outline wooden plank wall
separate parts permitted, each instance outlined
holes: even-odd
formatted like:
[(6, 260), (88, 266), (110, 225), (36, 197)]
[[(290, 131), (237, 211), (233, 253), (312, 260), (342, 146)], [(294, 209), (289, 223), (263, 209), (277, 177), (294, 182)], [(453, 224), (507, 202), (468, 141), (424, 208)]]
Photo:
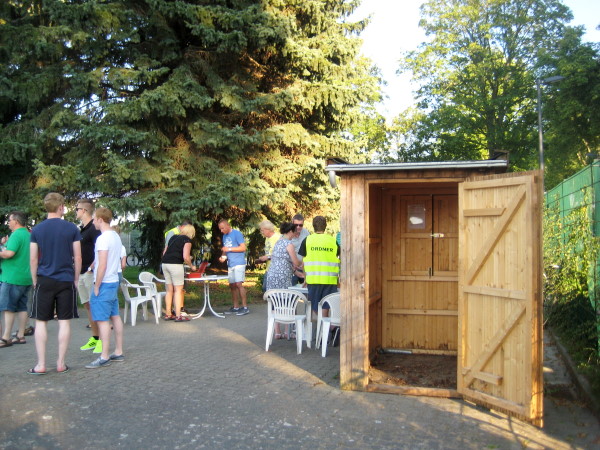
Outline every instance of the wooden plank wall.
[(366, 186), (364, 174), (359, 173), (342, 177), (341, 186), (341, 222), (342, 242), (341, 265), (341, 279), (340, 288), (342, 297), (342, 338), (340, 348), (340, 385), (343, 390), (364, 390), (368, 382), (369, 363), (368, 358), (368, 327), (366, 290), (367, 276), (370, 269), (367, 256), (368, 248), (366, 229)]
[(384, 346), (387, 348), (413, 350), (427, 350), (443, 352), (456, 352), (458, 343), (457, 281), (397, 281), (388, 283), (389, 291), (395, 291), (396, 295), (386, 299), (386, 304), (384, 310), (386, 321)]
[(368, 223), (369, 249), (368, 253), (369, 271), (367, 280), (369, 309), (368, 311), (369, 323), (368, 331), (369, 335), (369, 356), (371, 357), (378, 348), (382, 346), (382, 276), (383, 272), (382, 253), (383, 238), (382, 237), (382, 190), (380, 186), (369, 185), (368, 217)]
[[(453, 354), (457, 349), (458, 305), (457, 301), (458, 237), (458, 210), (456, 186), (441, 188), (433, 184), (427, 184), (418, 189), (396, 186), (387, 190), (383, 200), (383, 239), (386, 244), (384, 251), (383, 287), (383, 348), (415, 350)], [(409, 224), (409, 215), (416, 214), (421, 207), (423, 211), (423, 224), (414, 227)]]

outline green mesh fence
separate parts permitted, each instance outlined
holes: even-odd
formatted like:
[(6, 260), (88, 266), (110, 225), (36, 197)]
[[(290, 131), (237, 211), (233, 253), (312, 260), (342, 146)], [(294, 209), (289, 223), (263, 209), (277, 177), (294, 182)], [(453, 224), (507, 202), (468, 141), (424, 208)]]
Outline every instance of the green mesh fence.
[[(600, 203), (600, 160), (596, 160), (591, 164), (564, 181), (546, 193), (546, 205), (551, 208), (557, 201), (560, 215), (564, 219), (571, 211), (584, 206), (589, 206), (589, 218), (594, 236), (600, 237), (600, 210), (598, 203)], [(597, 285), (600, 278), (600, 261), (596, 260), (595, 268), (588, 276), (588, 290), (590, 300), (597, 313), (600, 313), (600, 286)], [(597, 321), (598, 330), (600, 336), (600, 321)]]

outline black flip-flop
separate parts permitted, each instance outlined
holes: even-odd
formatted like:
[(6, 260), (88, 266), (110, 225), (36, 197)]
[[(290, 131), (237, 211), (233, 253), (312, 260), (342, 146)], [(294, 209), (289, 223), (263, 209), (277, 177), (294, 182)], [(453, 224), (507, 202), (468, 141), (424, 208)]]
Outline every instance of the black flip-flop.
[(68, 372), (69, 370), (69, 368), (66, 364), (64, 370), (61, 371), (57, 370), (57, 374), (58, 373), (62, 374)]
[(44, 372), (39, 372), (35, 370), (35, 366), (34, 368), (28, 370), (27, 373), (33, 375), (44, 375), (46, 374), (45, 370)]

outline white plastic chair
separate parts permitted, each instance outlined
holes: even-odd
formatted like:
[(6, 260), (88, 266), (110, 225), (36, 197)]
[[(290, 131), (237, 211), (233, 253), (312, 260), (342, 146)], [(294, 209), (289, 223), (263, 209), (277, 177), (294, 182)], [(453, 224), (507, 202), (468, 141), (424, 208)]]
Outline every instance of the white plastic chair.
[[(307, 317), (306, 324), (305, 328), (303, 332), (308, 348), (312, 348), (311, 343), (313, 334), (312, 311), (310, 301), (307, 300), (306, 307), (306, 311)], [(307, 299), (307, 295), (308, 289), (304, 287), (300, 284), (293, 286), (287, 289), (304, 294)]]
[[(128, 306), (131, 306), (131, 320), (132, 326), (135, 326), (138, 306), (142, 305), (143, 318), (147, 321), (147, 303), (151, 301), (157, 325), (159, 322), (159, 317), (157, 307), (156, 298), (153, 294), (151, 288), (145, 285), (139, 285), (130, 283), (127, 279), (123, 278), (120, 286), (125, 300), (124, 305), (124, 323), (126, 323), (127, 317)], [(136, 295), (132, 297), (130, 294), (130, 289), (135, 289)]]
[[(327, 345), (328, 341), (329, 333), (331, 326), (341, 326), (341, 316), (340, 293), (334, 293), (323, 297), (318, 306), (317, 328), (316, 343), (316, 348), (322, 347), (322, 357), (326, 356)], [(330, 306), (329, 313), (329, 317), (323, 317), (323, 304), (327, 302)]]
[[(139, 280), (142, 284), (151, 288), (154, 296), (156, 300), (156, 303), (159, 314), (162, 313), (162, 303), (163, 299), (166, 295), (166, 291), (159, 292), (157, 286), (155, 282), (164, 283), (166, 280), (160, 279), (150, 272), (145, 271), (139, 273)], [(165, 314), (169, 315), (172, 313), (168, 312)]]
[(296, 310), (300, 302), (304, 311), (307, 300), (305, 296), (301, 293), (286, 289), (272, 289), (265, 292), (263, 299), (268, 302), (268, 322), (265, 351), (267, 351), (272, 343), (274, 332), (274, 325), (276, 321), (283, 324), (296, 324), (296, 336), (297, 354), (301, 354), (304, 324), (307, 321), (306, 314), (296, 314)]

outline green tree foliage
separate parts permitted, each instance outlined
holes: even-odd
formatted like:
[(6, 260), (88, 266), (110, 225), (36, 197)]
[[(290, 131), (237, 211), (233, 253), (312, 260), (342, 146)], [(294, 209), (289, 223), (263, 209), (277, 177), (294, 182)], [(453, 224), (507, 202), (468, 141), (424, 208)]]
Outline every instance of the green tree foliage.
[(600, 153), (600, 56), (598, 44), (581, 43), (581, 29), (567, 29), (558, 46), (556, 54), (540, 60), (543, 64), (565, 78), (543, 88), (544, 145), (546, 166), (546, 187), (550, 188), (581, 169)]
[(350, 129), (351, 138), (356, 145), (358, 150), (353, 159), (358, 162), (363, 161), (377, 161), (382, 162), (387, 157), (391, 143), (391, 136), (387, 126), (385, 118), (372, 107), (365, 108), (360, 117)]
[(356, 147), (344, 133), (358, 118), (361, 105), (378, 99), (378, 82), (368, 62), (358, 56), (360, 24), (346, 21), (357, 2), (344, 0), (108, 0), (104, 1), (10, 0), (0, 5), (0, 166), (5, 176), (0, 182), (0, 202), (40, 213), (34, 206), (42, 193), (55, 189), (71, 199), (84, 195), (95, 197), (122, 215), (137, 214), (144, 227), (143, 239), (155, 249), (154, 262), (158, 257), (163, 229), (187, 217), (200, 223), (228, 216), (239, 227), (254, 225), (262, 214), (277, 222), (295, 213), (337, 215), (336, 194), (328, 185), (324, 167), (327, 155), (353, 159)]
[(566, 24), (572, 17), (570, 10), (558, 0), (429, 0), (421, 8), (422, 14), (421, 25), (429, 39), (416, 51), (409, 52), (401, 63), (401, 70), (412, 71), (414, 79), (421, 87), (417, 92), (419, 101), (415, 113), (399, 118), (397, 127), (409, 133), (401, 148), (407, 158), (438, 160), (467, 159), (483, 159), (493, 155), (496, 150), (509, 150), (513, 167), (523, 169), (534, 166), (537, 155), (536, 135), (535, 88), (536, 70), (540, 53), (555, 55), (556, 44), (565, 35)]

